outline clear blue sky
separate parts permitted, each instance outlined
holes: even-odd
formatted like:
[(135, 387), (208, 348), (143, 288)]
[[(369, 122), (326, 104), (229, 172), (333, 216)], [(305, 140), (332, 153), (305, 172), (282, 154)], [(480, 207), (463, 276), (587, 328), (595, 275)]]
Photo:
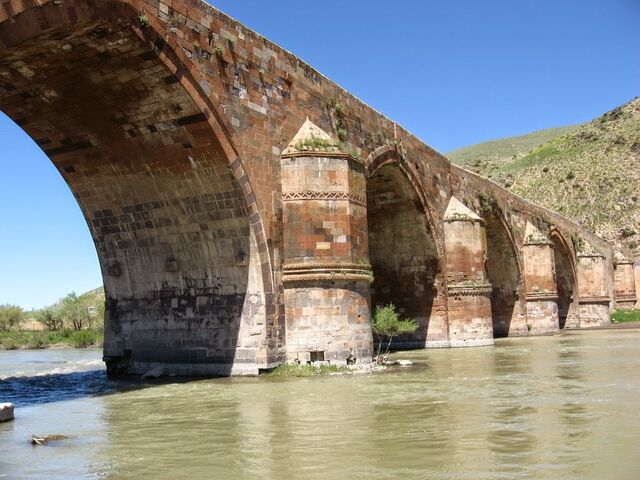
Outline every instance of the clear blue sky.
[[(640, 0), (465, 0), (451, 1), (413, 0), (323, 0), (317, 3), (298, 0), (211, 0), (212, 4), (289, 50), (375, 108), (390, 117), (442, 152), (486, 140), (525, 133), (534, 130), (586, 121), (640, 94)], [(50, 162), (21, 130), (0, 113), (0, 157), (2, 180), (0, 189), (0, 303), (15, 303), (28, 308), (49, 304), (70, 291), (82, 292), (102, 284), (98, 262), (86, 224), (70, 192)]]

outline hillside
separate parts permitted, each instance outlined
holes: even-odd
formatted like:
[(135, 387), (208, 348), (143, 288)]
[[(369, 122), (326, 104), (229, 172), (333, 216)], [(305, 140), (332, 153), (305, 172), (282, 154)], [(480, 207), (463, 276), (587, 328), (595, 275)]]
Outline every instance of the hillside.
[(515, 160), (523, 157), (536, 148), (549, 141), (575, 130), (578, 125), (544, 129), (524, 135), (506, 138), (480, 143), (452, 151), (445, 154), (448, 159), (457, 164), (477, 173), (488, 176), (494, 171)]
[[(609, 240), (624, 245), (632, 251), (636, 257), (640, 256), (640, 97), (629, 102), (588, 123), (573, 127), (557, 135), (559, 129), (545, 130), (528, 135), (478, 145), (455, 151), (448, 155), (452, 161), (497, 181), (515, 193), (571, 218)], [(550, 139), (536, 146), (524, 156), (516, 152), (542, 135), (549, 135)]]

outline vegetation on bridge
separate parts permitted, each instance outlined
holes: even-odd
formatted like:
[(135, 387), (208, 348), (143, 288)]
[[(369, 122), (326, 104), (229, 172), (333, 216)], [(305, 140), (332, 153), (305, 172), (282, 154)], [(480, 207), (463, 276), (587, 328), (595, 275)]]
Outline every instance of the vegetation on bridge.
[[(376, 308), (371, 324), (373, 334), (377, 336), (378, 342), (375, 359), (377, 364), (382, 364), (387, 356), (390, 350), (393, 338), (400, 335), (412, 333), (417, 330), (418, 325), (416, 321), (411, 319), (401, 319), (399, 315), (396, 311), (396, 308), (392, 303), (381, 307)], [(382, 346), (386, 340), (386, 347)]]

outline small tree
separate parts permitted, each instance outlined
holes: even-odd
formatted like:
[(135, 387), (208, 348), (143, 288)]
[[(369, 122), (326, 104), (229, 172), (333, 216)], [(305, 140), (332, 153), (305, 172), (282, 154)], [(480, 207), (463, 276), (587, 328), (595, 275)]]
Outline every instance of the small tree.
[[(410, 319), (401, 319), (398, 314), (393, 304), (389, 304), (385, 306), (376, 308), (372, 323), (372, 330), (374, 334), (378, 336), (378, 343), (376, 359), (376, 363), (380, 364), (389, 352), (393, 338), (396, 336), (407, 333), (412, 333), (416, 331), (418, 327), (417, 321)], [(384, 338), (388, 340), (384, 354), (382, 354), (382, 347)]]
[(23, 312), (21, 307), (14, 305), (5, 304), (0, 306), (0, 331), (8, 331), (13, 330), (19, 328), (21, 322), (23, 318)]
[(60, 301), (60, 312), (62, 319), (68, 323), (75, 330), (79, 330), (91, 327), (93, 323), (93, 319), (89, 311), (88, 304), (86, 300), (79, 297), (73, 291)]
[(37, 321), (43, 325), (47, 330), (52, 331), (62, 330), (64, 326), (64, 321), (58, 308), (52, 306), (46, 307), (37, 312), (36, 317)]

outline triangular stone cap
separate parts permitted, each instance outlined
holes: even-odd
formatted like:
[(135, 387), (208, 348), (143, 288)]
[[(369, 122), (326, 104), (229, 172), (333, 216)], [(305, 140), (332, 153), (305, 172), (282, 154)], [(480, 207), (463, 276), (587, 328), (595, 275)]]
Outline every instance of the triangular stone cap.
[(524, 245), (547, 245), (551, 244), (550, 238), (537, 227), (528, 221), (525, 227)]
[(482, 222), (483, 221), (480, 217), (467, 207), (455, 197), (452, 196), (450, 200), (447, 208), (445, 212), (444, 218), (445, 222), (460, 221)]
[(298, 155), (302, 153), (316, 152), (343, 153), (334, 139), (327, 133), (307, 118), (299, 130), (282, 153), (282, 156)]
[(633, 264), (633, 262), (620, 251), (616, 250), (614, 253), (614, 259), (617, 264)]
[(577, 251), (577, 257), (583, 257), (587, 258), (592, 257), (600, 257), (604, 258), (606, 256), (599, 251), (599, 250), (594, 247), (588, 242), (582, 238), (581, 239), (576, 247)]

